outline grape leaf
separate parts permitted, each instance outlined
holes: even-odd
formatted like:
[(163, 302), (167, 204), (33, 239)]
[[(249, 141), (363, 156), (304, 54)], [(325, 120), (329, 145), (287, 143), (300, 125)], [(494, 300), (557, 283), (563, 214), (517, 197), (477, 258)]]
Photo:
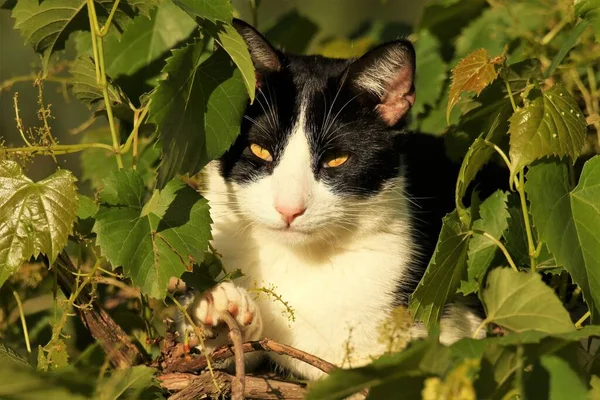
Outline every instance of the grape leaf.
[(86, 219), (91, 217), (98, 211), (98, 206), (92, 198), (83, 195), (79, 195), (79, 204), (77, 214), (78, 219)]
[(196, 16), (210, 21), (214, 23), (218, 21), (228, 23), (228, 24), (232, 22), (233, 10), (230, 0), (173, 0), (176, 5), (194, 17)]
[(464, 157), (458, 176), (455, 194), (455, 200), (457, 213), (463, 225), (467, 227), (471, 226), (471, 218), (463, 202), (463, 198), (469, 185), (476, 176), (478, 171), (490, 160), (494, 153), (494, 149), (486, 143), (486, 139), (477, 138), (472, 144)]
[(510, 156), (513, 176), (523, 167), (538, 159), (553, 155), (561, 157), (568, 156), (575, 160), (583, 150), (586, 132), (586, 121), (576, 102), (562, 86), (556, 85), (542, 93), (536, 90), (537, 95), (528, 105), (516, 111), (510, 119), (509, 131), (510, 135)]
[[(102, 180), (118, 169), (113, 152), (108, 150), (94, 148), (83, 150), (80, 160), (82, 171), (81, 177), (82, 181), (89, 181), (93, 188), (102, 186)], [(156, 170), (160, 156), (160, 149), (157, 143), (150, 138), (144, 137), (139, 137), (138, 144), (137, 169), (147, 187), (153, 186), (157, 175)], [(90, 143), (94, 142), (108, 144), (112, 143), (108, 127), (95, 130), (89, 131), (82, 134), (81, 143)], [(133, 164), (133, 156), (131, 151), (122, 155), (123, 164), (125, 168), (131, 168)]]
[[(468, 280), (461, 282), (460, 291), (465, 295), (475, 292), (482, 286), (484, 276), (491, 264), (498, 249), (496, 244), (488, 238), (480, 234), (475, 234), (469, 243), (467, 264), (468, 268)], [(475, 221), (472, 227), (473, 229), (486, 232), (498, 240), (508, 227), (508, 222), (509, 216), (507, 208), (507, 194), (499, 190), (482, 202), (479, 209), (481, 218)]]
[(466, 266), (469, 235), (462, 231), (462, 227), (456, 211), (444, 216), (442, 228), (433, 256), (422, 279), (410, 299), (409, 309), (414, 319), (423, 321), (428, 328), (439, 323), (445, 304), (455, 293), (463, 276)]
[(197, 25), (189, 16), (171, 2), (167, 0), (149, 14), (149, 18), (142, 16), (136, 17), (120, 39), (115, 36), (108, 37), (105, 44), (105, 60), (107, 74), (114, 78), (121, 75), (132, 75), (141, 68), (151, 63), (182, 40), (188, 37)]
[(416, 69), (418, 73), (415, 80), (416, 93), (419, 93), (412, 108), (413, 115), (418, 115), (424, 111), (426, 105), (434, 106), (439, 98), (444, 87), (443, 83), (446, 78), (446, 71), (447, 65), (443, 60), (440, 53), (440, 41), (428, 31), (424, 30), (419, 33), (419, 37), (415, 44), (416, 59), (417, 64)]
[[(101, 85), (97, 83), (96, 78), (95, 65), (93, 59), (87, 56), (82, 56), (77, 59), (70, 71), (72, 76), (72, 90), (76, 97), (86, 105), (90, 109), (95, 106), (104, 101)], [(108, 87), (108, 94), (112, 105), (128, 108), (128, 100), (126, 95), (116, 86), (109, 82)]]
[(550, 287), (543, 283), (539, 274), (531, 273), (521, 273), (508, 268), (496, 268), (487, 275), (487, 285), (483, 292), (482, 296), (487, 316), (485, 322), (492, 322), (514, 332), (533, 330), (550, 333), (574, 332), (575, 328), (567, 312)]
[(504, 57), (500, 56), (490, 59), (486, 49), (480, 49), (473, 52), (460, 61), (452, 71), (452, 83), (450, 88), (449, 99), (446, 111), (446, 118), (449, 122), (452, 108), (457, 104), (463, 92), (474, 92), (478, 96), (483, 89), (495, 80), (498, 75), (498, 71), (495, 66), (504, 63)]
[(66, 244), (68, 237), (72, 232), (78, 208), (78, 198), (75, 184), (76, 179), (69, 171), (59, 170), (47, 178), (35, 183), (24, 175), (21, 168), (15, 161), (1, 161), (0, 166), (0, 286), (18, 269), (23, 262), (40, 254), (46, 254), (52, 264)]
[[(86, 0), (19, 0), (13, 11), (12, 15), (15, 20), (15, 28), (20, 30), (25, 39), (26, 43), (34, 46), (35, 51), (41, 55), (43, 71), (46, 72), (52, 54), (65, 48), (65, 44), (70, 34), (76, 31), (89, 30), (89, 21), (87, 13)], [(111, 26), (115, 27), (117, 31), (123, 31), (130, 19), (128, 7), (124, 1), (117, 9)], [(113, 5), (114, 0), (95, 0), (96, 11), (100, 24), (105, 21)]]
[(596, 41), (600, 41), (600, 0), (574, 0), (574, 9), (575, 15), (580, 17), (590, 22), (594, 30)]
[(247, 102), (247, 95), (241, 75), (221, 48), (213, 53), (207, 52), (202, 42), (198, 42), (174, 51), (163, 71), (169, 76), (161, 82), (153, 94), (149, 115), (150, 120), (158, 125), (163, 145), (163, 156), (159, 171), (159, 188), (179, 172), (194, 174), (211, 160), (218, 157), (227, 150), (239, 133), (240, 124)]
[(254, 66), (247, 47), (242, 37), (231, 24), (233, 11), (229, 0), (174, 0), (176, 4), (180, 7), (196, 20), (201, 27), (226, 51), (237, 66), (239, 68), (251, 102), (254, 101), (256, 82)]
[(125, 0), (129, 5), (133, 7), (143, 16), (150, 17), (151, 11), (162, 4), (169, 2), (170, 1), (158, 0)]
[(537, 163), (529, 168), (525, 187), (531, 206), (531, 213), (540, 238), (554, 256), (558, 265), (563, 266), (569, 273), (577, 285), (581, 288), (591, 314), (592, 323), (600, 322), (600, 313), (598, 309), (600, 302), (600, 199), (599, 193), (600, 183), (600, 157), (596, 156), (585, 163), (578, 186), (569, 193), (569, 178), (567, 166), (557, 162)]
[(145, 293), (155, 298), (164, 298), (170, 277), (179, 277), (196, 262), (202, 261), (210, 239), (210, 219), (207, 202), (198, 193), (178, 179), (169, 182), (162, 191), (156, 191), (147, 203), (143, 203), (145, 188), (141, 176), (135, 171), (118, 170), (104, 180), (104, 187), (100, 195), (100, 207), (95, 217), (96, 221), (93, 230), (97, 235), (97, 243), (106, 257), (115, 267), (121, 265), (126, 275)]

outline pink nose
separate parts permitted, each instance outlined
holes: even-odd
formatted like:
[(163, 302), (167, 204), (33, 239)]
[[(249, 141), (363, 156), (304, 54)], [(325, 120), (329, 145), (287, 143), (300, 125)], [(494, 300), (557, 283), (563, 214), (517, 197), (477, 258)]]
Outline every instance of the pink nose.
[(304, 206), (289, 206), (277, 205), (275, 208), (281, 215), (283, 219), (289, 227), (296, 218), (304, 213), (306, 209)]

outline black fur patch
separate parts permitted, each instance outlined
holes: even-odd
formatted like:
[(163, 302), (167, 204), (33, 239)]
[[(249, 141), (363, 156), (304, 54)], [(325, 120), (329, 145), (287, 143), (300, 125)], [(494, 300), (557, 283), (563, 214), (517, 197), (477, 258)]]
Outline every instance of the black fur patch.
[[(351, 60), (330, 59), (318, 56), (281, 55), (283, 69), (265, 77), (254, 104), (248, 106), (239, 137), (231, 148), (221, 159), (221, 173), (225, 179), (244, 184), (272, 172), (277, 165), (301, 112), (300, 107), (305, 106), (306, 125), (304, 129), (307, 133), (312, 155), (312, 169), (316, 179), (321, 180), (335, 192), (341, 195), (365, 197), (376, 194), (387, 181), (399, 175), (401, 153), (398, 127), (389, 128), (378, 116), (366, 92), (353, 91), (344, 74)], [(323, 159), (331, 153), (350, 153), (347, 163), (337, 168), (322, 168)], [(271, 151), (273, 161), (268, 163), (255, 157), (247, 148), (252, 141)]]

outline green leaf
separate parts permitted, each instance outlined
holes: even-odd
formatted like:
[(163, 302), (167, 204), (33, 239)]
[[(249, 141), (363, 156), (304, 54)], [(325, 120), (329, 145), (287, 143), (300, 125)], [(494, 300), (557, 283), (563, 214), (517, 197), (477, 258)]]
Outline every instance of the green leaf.
[(95, 397), (104, 400), (133, 400), (140, 399), (143, 392), (154, 385), (153, 378), (155, 370), (146, 366), (139, 365), (126, 369), (118, 369), (113, 371), (110, 376), (99, 382), (96, 391)]
[(514, 332), (521, 332), (529, 330), (534, 330), (551, 333), (558, 333), (574, 331), (575, 327), (571, 321), (568, 313), (554, 293), (552, 289), (542, 282), (540, 275), (535, 273), (521, 273), (508, 268), (496, 268), (489, 273), (487, 279), (487, 286), (484, 290), (482, 296), (486, 311), (486, 323), (492, 322)]
[(530, 167), (525, 187), (531, 206), (531, 213), (541, 240), (545, 242), (556, 259), (558, 265), (562, 265), (572, 277), (575, 283), (581, 287), (585, 300), (592, 315), (591, 318), (593, 323), (600, 321), (600, 313), (598, 309), (600, 302), (600, 199), (599, 193), (600, 184), (600, 157), (596, 156), (585, 163), (578, 187), (569, 194), (569, 176), (567, 166), (556, 162), (538, 163)]
[(413, 116), (422, 113), (425, 109), (426, 105), (433, 107), (437, 102), (443, 90), (447, 66), (441, 57), (439, 40), (428, 31), (424, 30), (419, 33), (419, 37), (415, 44), (415, 48), (417, 64), (416, 69), (419, 73), (417, 74), (415, 82), (416, 92), (419, 94), (412, 108)]
[(7, 346), (3, 343), (0, 343), (0, 363), (7, 363), (11, 362), (27, 367), (31, 367), (28, 361), (11, 348)]
[(211, 160), (220, 156), (228, 149), (238, 135), (242, 118), (247, 102), (247, 96), (241, 73), (233, 65), (222, 49), (210, 54), (201, 41), (174, 51), (164, 70), (169, 76), (161, 82), (153, 94), (149, 115), (150, 120), (158, 125), (163, 145), (163, 157), (159, 172), (159, 188), (179, 172), (195, 174)]
[(338, 369), (332, 372), (326, 379), (312, 383), (306, 400), (324, 400), (343, 399), (365, 388), (377, 389), (404, 379), (435, 374), (443, 374), (449, 367), (449, 350), (438, 343), (435, 337), (426, 341), (414, 342), (404, 351), (382, 357), (367, 366), (353, 369)]
[[(476, 292), (482, 287), (483, 279), (495, 256), (498, 251), (497, 245), (488, 238), (480, 234), (475, 234), (471, 239), (469, 243), (467, 266), (468, 264), (468, 280), (461, 282), (460, 291), (465, 295)], [(480, 218), (473, 223), (472, 229), (486, 232), (498, 240), (508, 227), (508, 222), (509, 214), (507, 208), (507, 194), (499, 190), (494, 193), (481, 203), (480, 210)]]
[(114, 267), (122, 265), (125, 273), (145, 293), (155, 298), (164, 298), (170, 277), (178, 277), (196, 262), (202, 262), (210, 237), (210, 219), (207, 202), (198, 193), (178, 179), (169, 182), (162, 191), (156, 191), (145, 205), (143, 199), (146, 191), (141, 176), (135, 171), (118, 170), (105, 179), (103, 190), (100, 194), (100, 207), (93, 230), (97, 235), (97, 243), (106, 257)]
[[(92, 187), (100, 187), (105, 178), (118, 169), (113, 152), (103, 149), (93, 148), (84, 150), (80, 159), (82, 171), (82, 181), (89, 181)], [(153, 186), (157, 175), (156, 170), (160, 156), (160, 149), (156, 143), (152, 139), (144, 137), (140, 137), (138, 143), (137, 169), (147, 187)], [(97, 130), (89, 131), (82, 134), (82, 143), (88, 143), (97, 142), (107, 144), (112, 144), (110, 132), (107, 127)], [(131, 151), (121, 155), (125, 168), (131, 168), (133, 164), (133, 156)]]
[(295, 8), (279, 18), (274, 26), (269, 29), (265, 32), (265, 36), (271, 44), (292, 53), (300, 54), (304, 54), (307, 50), (312, 40), (319, 31), (319, 27), (312, 21), (305, 16), (299, 14)]
[(575, 15), (582, 18), (591, 23), (595, 33), (596, 41), (600, 41), (600, 0), (574, 0), (574, 9)]
[(488, 161), (490, 160), (494, 153), (494, 149), (489, 145), (485, 139), (477, 138), (469, 148), (462, 162), (457, 181), (455, 196), (456, 210), (462, 224), (468, 228), (471, 224), (471, 218), (463, 202), (463, 199), (470, 184), (475, 178), (477, 174)]
[(474, 92), (477, 96), (486, 87), (495, 80), (498, 75), (498, 71), (495, 66), (504, 62), (504, 57), (500, 56), (490, 60), (487, 50), (480, 49), (473, 52), (460, 61), (452, 71), (452, 84), (450, 88), (449, 101), (446, 110), (446, 119), (450, 121), (450, 113), (452, 109), (458, 102), (463, 92)]
[(68, 237), (72, 232), (78, 207), (78, 198), (75, 184), (76, 179), (68, 170), (60, 170), (43, 180), (35, 183), (24, 175), (21, 168), (15, 161), (1, 161), (0, 166), (0, 286), (18, 269), (23, 262), (37, 256), (41, 253), (47, 255), (51, 264), (66, 244)]
[(93, 199), (87, 196), (79, 195), (79, 204), (77, 214), (78, 219), (86, 219), (92, 217), (98, 210), (98, 206)]
[(547, 70), (545, 71), (544, 76), (547, 78), (551, 76), (566, 56), (571, 49), (577, 44), (581, 35), (586, 29), (589, 25), (587, 21), (579, 21), (576, 27), (572, 30), (567, 38), (564, 42), (559, 51), (555, 56)]
[[(70, 34), (80, 30), (89, 30), (89, 21), (87, 13), (86, 0), (19, 0), (13, 11), (12, 15), (15, 20), (15, 28), (20, 30), (27, 44), (33, 45), (36, 52), (42, 56), (42, 66), (45, 73), (52, 54), (65, 48), (65, 44)], [(112, 24), (117, 30), (122, 31), (130, 19), (126, 4), (121, 4), (115, 14)], [(104, 22), (114, 4), (113, 0), (94, 0), (96, 11), (100, 23)]]
[(536, 90), (537, 96), (523, 108), (518, 109), (510, 119), (510, 150), (509, 155), (511, 160), (513, 176), (523, 167), (538, 159), (554, 155), (561, 157), (568, 156), (574, 161), (581, 153), (584, 146), (586, 131), (586, 121), (576, 102), (562, 86), (556, 85), (542, 93)]
[(218, 23), (217, 24), (205, 23), (204, 28), (229, 55), (236, 65), (241, 73), (247, 91), (251, 102), (253, 102), (255, 97), (256, 81), (255, 69), (248, 49), (244, 40), (234, 27), (228, 24)]
[(105, 43), (105, 61), (107, 74), (114, 78), (121, 75), (132, 75), (143, 67), (148, 65), (173, 47), (179, 42), (187, 38), (197, 25), (193, 19), (170, 1), (166, 1), (150, 13), (149, 17), (141, 16), (136, 17), (120, 39), (115, 36), (109, 37)]
[(230, 24), (232, 22), (233, 10), (230, 0), (173, 0), (175, 4), (192, 16), (208, 20), (214, 23), (218, 21)]
[(89, 397), (80, 392), (77, 382), (70, 382), (66, 379), (62, 379), (54, 374), (45, 373), (41, 373), (30, 367), (7, 360), (4, 362), (0, 363), (0, 374), (2, 382), (0, 386), (0, 398), (4, 399), (19, 400), (55, 399), (66, 400), (82, 400), (89, 399)]
[[(70, 71), (72, 76), (72, 90), (76, 97), (91, 109), (99, 104), (102, 104), (100, 108), (103, 108), (104, 99), (101, 85), (97, 83), (96, 78), (95, 65), (93, 59), (87, 56), (82, 56), (77, 59)], [(128, 109), (128, 103), (129, 101), (123, 91), (109, 81), (108, 86), (108, 95), (112, 105), (114, 106)]]
[(588, 392), (587, 384), (581, 380), (581, 377), (574, 371), (566, 360), (554, 355), (543, 355), (540, 360), (541, 364), (548, 373), (549, 377), (550, 389), (549, 398), (553, 400), (564, 399), (586, 399)]
[(422, 279), (410, 299), (409, 309), (414, 319), (423, 321), (428, 328), (437, 324), (443, 314), (444, 306), (455, 293), (465, 272), (469, 239), (469, 235), (463, 231), (456, 212), (452, 212), (444, 217), (441, 233), (433, 256)]

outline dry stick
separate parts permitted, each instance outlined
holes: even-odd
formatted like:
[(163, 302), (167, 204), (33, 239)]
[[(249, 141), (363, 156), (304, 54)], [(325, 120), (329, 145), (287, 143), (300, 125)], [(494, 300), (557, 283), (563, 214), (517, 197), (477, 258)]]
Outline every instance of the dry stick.
[(229, 337), (233, 344), (235, 356), (235, 368), (236, 376), (232, 383), (232, 400), (243, 400), (245, 391), (245, 364), (243, 347), (242, 342), (242, 337), (239, 325), (228, 311), (220, 313), (219, 317), (226, 323), (229, 329)]
[[(248, 342), (242, 344), (242, 349), (243, 353), (248, 353), (258, 351), (263, 351), (274, 352), (281, 355), (287, 355), (291, 357), (302, 361), (326, 373), (329, 373), (338, 367), (320, 358), (290, 346), (279, 343), (267, 338), (261, 340)], [(188, 361), (178, 362), (175, 364), (167, 365), (163, 372), (169, 373), (172, 372), (190, 372), (202, 370), (208, 366), (205, 356), (200, 355)], [(235, 355), (231, 345), (227, 345), (215, 350), (211, 355), (211, 360), (216, 361), (227, 359)]]
[[(144, 360), (144, 356), (140, 350), (131, 342), (127, 334), (100, 306), (96, 300), (92, 301), (90, 293), (88, 289), (84, 288), (77, 297), (76, 302), (79, 304), (91, 304), (91, 307), (74, 307), (77, 313), (85, 326), (91, 334), (100, 344), (113, 366), (119, 368), (126, 368), (135, 365)], [(65, 253), (60, 253), (53, 267), (57, 273), (58, 283), (62, 291), (67, 298), (71, 297), (72, 288), (75, 288), (75, 275), (72, 274), (78, 271)]]
[[(189, 400), (208, 397), (212, 398), (220, 395), (222, 393), (217, 392), (212, 384), (210, 375), (206, 372), (200, 375), (196, 375), (187, 373), (171, 373), (156, 377), (162, 388), (172, 392), (179, 392), (170, 397), (170, 400)], [(250, 399), (273, 400), (277, 399), (296, 400), (304, 399), (306, 395), (306, 384), (299, 382), (290, 382), (267, 377), (251, 376), (246, 376), (246, 398)], [(228, 392), (232, 385), (232, 381), (235, 377), (223, 371), (215, 371), (215, 376), (218, 382), (225, 392)]]

